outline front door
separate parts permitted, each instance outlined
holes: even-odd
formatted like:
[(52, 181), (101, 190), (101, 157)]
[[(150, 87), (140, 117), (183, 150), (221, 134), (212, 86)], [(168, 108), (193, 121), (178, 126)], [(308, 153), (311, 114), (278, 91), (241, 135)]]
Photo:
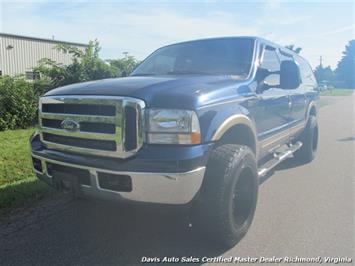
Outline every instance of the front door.
[[(258, 94), (258, 104), (253, 113), (257, 128), (259, 142), (261, 143), (260, 149), (261, 155), (265, 154), (280, 143), (283, 142), (289, 138), (289, 129), (288, 131), (290, 116), (290, 100), (288, 91), (281, 88), (279, 88), (280, 80), (280, 74), (271, 74), (261, 81), (260, 81), (258, 86), (267, 86), (267, 89)], [(264, 49), (261, 61), (260, 67), (272, 71), (280, 71), (280, 61), (276, 48), (267, 45)]]

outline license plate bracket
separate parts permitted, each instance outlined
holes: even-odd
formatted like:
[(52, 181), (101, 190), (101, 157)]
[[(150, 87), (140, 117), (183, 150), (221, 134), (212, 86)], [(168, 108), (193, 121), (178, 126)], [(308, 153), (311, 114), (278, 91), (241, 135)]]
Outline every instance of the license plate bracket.
[(53, 181), (56, 188), (65, 193), (77, 194), (79, 191), (80, 185), (79, 187), (78, 177), (75, 175), (71, 173), (53, 170)]

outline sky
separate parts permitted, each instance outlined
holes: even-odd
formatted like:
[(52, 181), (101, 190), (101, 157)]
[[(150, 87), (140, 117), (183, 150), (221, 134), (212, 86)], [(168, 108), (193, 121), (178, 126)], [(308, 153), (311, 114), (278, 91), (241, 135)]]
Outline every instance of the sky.
[(122, 58), (125, 51), (141, 60), (159, 47), (173, 43), (188, 40), (221, 36), (259, 36), (282, 45), (294, 44), (302, 48), (301, 55), (308, 59), (313, 67), (317, 66), (322, 55), (323, 65), (329, 65), (334, 68), (341, 57), (348, 40), (355, 39), (355, 2), (351, 0), (345, 1), (316, 1), (284, 1), (278, 0), (252, 1), (219, 1), (215, 0), (195, 1), (174, 0), (168, 1), (74, 1), (16, 1), (0, 0), (0, 32), (46, 38), (52, 38), (65, 41), (86, 43), (90, 40), (98, 39), (102, 48), (100, 55), (104, 59)]

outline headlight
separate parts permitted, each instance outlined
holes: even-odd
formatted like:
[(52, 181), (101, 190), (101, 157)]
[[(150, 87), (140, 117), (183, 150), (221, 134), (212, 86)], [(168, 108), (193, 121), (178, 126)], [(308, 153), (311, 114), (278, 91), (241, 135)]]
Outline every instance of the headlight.
[(197, 144), (201, 142), (201, 139), (199, 123), (196, 113), (194, 111), (166, 109), (150, 109), (148, 112), (148, 127), (147, 129), (148, 133), (147, 137), (149, 143), (160, 144)]

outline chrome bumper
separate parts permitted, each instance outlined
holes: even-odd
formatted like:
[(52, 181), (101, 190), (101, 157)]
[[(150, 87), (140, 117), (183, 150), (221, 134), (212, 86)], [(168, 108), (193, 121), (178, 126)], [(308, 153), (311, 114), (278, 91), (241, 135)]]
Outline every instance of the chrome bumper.
[[(48, 173), (46, 166), (46, 162), (67, 166), (75, 168), (85, 169), (90, 172), (90, 177), (91, 185), (80, 185), (81, 193), (85, 196), (107, 199), (118, 200), (125, 200), (137, 202), (169, 204), (185, 204), (191, 201), (199, 190), (202, 183), (205, 171), (205, 167), (200, 167), (191, 171), (182, 173), (162, 173), (140, 172), (127, 172), (121, 171), (119, 172), (66, 163), (37, 156), (32, 153), (32, 157), (40, 160), (42, 165), (43, 172), (40, 172), (33, 168), (34, 171), (40, 179), (44, 176), (48, 181), (52, 178)], [(118, 192), (101, 188), (98, 181), (98, 172), (130, 176), (132, 181), (132, 192)]]

